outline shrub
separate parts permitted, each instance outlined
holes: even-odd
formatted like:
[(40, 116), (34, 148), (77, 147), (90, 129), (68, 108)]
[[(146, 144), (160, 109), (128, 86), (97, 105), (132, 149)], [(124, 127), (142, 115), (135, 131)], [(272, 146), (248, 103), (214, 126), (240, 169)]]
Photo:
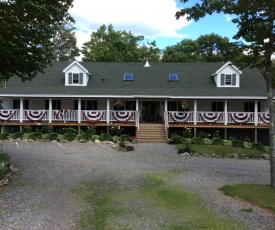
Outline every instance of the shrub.
[(204, 139), (200, 137), (196, 137), (192, 138), (192, 144), (194, 144), (203, 145), (204, 143)]
[(183, 134), (183, 138), (192, 138), (192, 133), (190, 129), (186, 128), (185, 130), (184, 128)]
[(17, 133), (10, 133), (8, 137), (11, 139), (15, 139), (20, 138), (18, 139), (23, 139), (24, 133), (20, 132), (15, 132)]
[(252, 143), (252, 148), (253, 148), (260, 151), (265, 151), (265, 150), (264, 146), (260, 143), (254, 143), (256, 142)]
[(126, 134), (122, 134), (124, 135), (119, 136), (119, 140), (122, 142), (127, 141), (131, 141), (131, 136)]
[(247, 149), (251, 149), (252, 147), (252, 143), (244, 141), (243, 143), (243, 147)]
[(122, 132), (121, 131), (118, 125), (110, 125), (107, 127), (108, 133), (109, 134), (112, 136), (120, 136), (118, 135)]
[(25, 125), (23, 128), (23, 132), (25, 133), (29, 133), (33, 131), (32, 130), (31, 126)]
[(204, 138), (203, 140), (203, 144), (206, 145), (211, 145), (212, 144), (212, 140), (207, 138)]
[(8, 169), (7, 163), (10, 162), (10, 156), (6, 153), (0, 152), (0, 179), (4, 176)]
[(86, 132), (85, 133), (93, 135), (96, 135), (96, 127), (88, 127)]
[(0, 140), (7, 140), (9, 135), (8, 133), (0, 133)]
[(202, 138), (200, 139), (204, 139), (207, 138), (207, 134), (205, 132), (201, 131), (197, 134), (197, 137)]
[(216, 131), (213, 135), (213, 138), (217, 138), (221, 139), (219, 132), (220, 131)]
[(34, 140), (41, 139), (42, 139), (42, 133), (38, 132), (30, 132), (32, 133), (28, 133), (27, 138), (30, 139)]
[(111, 135), (107, 133), (103, 133), (99, 136), (99, 140), (102, 141), (112, 141), (112, 135)]
[(113, 142), (115, 143), (119, 141), (121, 139), (117, 136), (113, 136), (112, 139)]
[(232, 147), (232, 141), (230, 140), (223, 140), (223, 142), (225, 146), (229, 146)]
[(98, 140), (100, 137), (99, 135), (92, 135), (91, 140), (92, 141)]
[(223, 140), (222, 139), (218, 137), (214, 137), (211, 141), (212, 145), (223, 145)]
[(241, 148), (243, 147), (243, 141), (234, 139), (230, 142), (232, 142), (232, 147), (236, 147)]
[(49, 134), (49, 133), (53, 133), (53, 126), (45, 125), (43, 125), (42, 128), (42, 133)]
[(171, 139), (172, 138), (174, 143), (177, 144), (183, 143), (183, 137), (178, 134), (175, 133), (171, 135)]
[(44, 138), (44, 139), (52, 141), (53, 140), (57, 140), (58, 138), (58, 134), (54, 132), (50, 132), (52, 133), (47, 133)]
[(70, 141), (71, 141), (75, 140), (77, 136), (77, 132), (75, 128), (70, 127), (65, 129), (65, 134), (63, 135), (65, 139), (65, 140)]

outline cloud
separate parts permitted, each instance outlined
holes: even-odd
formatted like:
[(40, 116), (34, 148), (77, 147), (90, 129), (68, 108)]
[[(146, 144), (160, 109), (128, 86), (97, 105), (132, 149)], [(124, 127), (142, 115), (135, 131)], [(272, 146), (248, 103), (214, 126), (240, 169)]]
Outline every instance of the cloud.
[(175, 13), (180, 9), (176, 7), (176, 0), (117, 0), (74, 0), (74, 7), (70, 9), (70, 13), (76, 21), (75, 25), (77, 28), (76, 34), (78, 41), (78, 46), (81, 47), (83, 43), (89, 40), (92, 32), (97, 30), (103, 24), (107, 25), (112, 24), (115, 30), (123, 30), (130, 31), (135, 35), (143, 35), (147, 39), (154, 40), (158, 37), (183, 37), (185, 36), (177, 31), (190, 24), (184, 17), (179, 20), (175, 20)]
[(224, 15), (226, 19), (228, 22), (232, 22), (232, 21), (234, 18), (232, 15), (226, 14)]

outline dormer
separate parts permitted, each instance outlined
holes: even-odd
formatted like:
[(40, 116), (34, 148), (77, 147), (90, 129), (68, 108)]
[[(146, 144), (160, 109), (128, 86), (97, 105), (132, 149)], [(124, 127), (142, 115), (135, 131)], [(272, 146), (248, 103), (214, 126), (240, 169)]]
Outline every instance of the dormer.
[(213, 74), (212, 75), (214, 78), (217, 87), (227, 87), (225, 88), (234, 87), (240, 87), (240, 76), (242, 73), (239, 69), (230, 62), (227, 62)]
[(87, 69), (82, 66), (79, 62), (75, 61), (73, 62), (63, 70), (63, 73), (65, 73), (65, 86), (87, 86), (90, 75), (91, 75)]

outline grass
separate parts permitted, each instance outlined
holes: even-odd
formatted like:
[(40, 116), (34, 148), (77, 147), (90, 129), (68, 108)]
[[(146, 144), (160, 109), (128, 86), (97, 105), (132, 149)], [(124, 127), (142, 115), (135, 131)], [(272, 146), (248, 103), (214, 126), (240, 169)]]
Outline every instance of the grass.
[(275, 189), (270, 186), (266, 185), (254, 184), (239, 184), (235, 185), (226, 185), (219, 189), (226, 195), (234, 197), (237, 197), (247, 201), (251, 203), (270, 210), (274, 213), (275, 213)]
[[(219, 155), (227, 155), (229, 156), (235, 153), (239, 155), (249, 155), (247, 156), (256, 155), (261, 155), (267, 152), (256, 150), (257, 149), (240, 148), (227, 146), (213, 145), (200, 145), (190, 144), (190, 148), (195, 150), (195, 152), (210, 155), (214, 155), (212, 154)], [(176, 145), (177, 149), (181, 148), (185, 146), (184, 144), (178, 144)]]
[(220, 218), (208, 208), (201, 197), (196, 193), (178, 185), (172, 185), (168, 182), (173, 177), (179, 176), (181, 172), (172, 172), (163, 174), (152, 174), (138, 182), (138, 186), (127, 188), (116, 187), (102, 183), (85, 183), (79, 187), (72, 190), (86, 205), (86, 210), (80, 214), (80, 219), (77, 225), (83, 229), (161, 229), (217, 229), (242, 229), (239, 223), (234, 222)]

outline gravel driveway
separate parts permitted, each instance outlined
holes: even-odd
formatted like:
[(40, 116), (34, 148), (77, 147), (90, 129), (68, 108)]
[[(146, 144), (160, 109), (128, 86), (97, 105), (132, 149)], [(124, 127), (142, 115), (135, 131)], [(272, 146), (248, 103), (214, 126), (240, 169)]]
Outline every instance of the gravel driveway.
[(169, 171), (173, 169), (180, 169), (186, 172), (181, 174), (174, 183), (181, 184), (199, 192), (208, 204), (218, 215), (245, 223), (248, 229), (274, 229), (275, 223), (275, 216), (269, 212), (257, 207), (253, 207), (253, 212), (245, 212), (240, 210), (251, 208), (249, 204), (223, 195), (218, 190), (222, 185), (240, 183), (255, 183), (270, 184), (269, 161), (265, 160), (241, 160), (200, 158), (194, 157), (188, 158), (178, 155), (173, 146), (165, 144), (136, 144), (134, 152), (119, 152), (112, 150), (110, 146), (96, 143), (75, 143), (33, 142), (4, 142), (2, 149), (11, 155), (13, 164), (18, 170), (17, 174), (10, 185), (0, 189), (0, 225), (2, 230), (20, 229), (25, 230), (32, 230), (36, 229), (51, 230), (56, 229), (63, 230), (77, 229), (76, 222), (81, 208), (77, 204), (71, 189), (84, 181), (114, 183), (118, 186), (130, 186), (135, 184), (137, 179), (149, 173), (159, 173)]

